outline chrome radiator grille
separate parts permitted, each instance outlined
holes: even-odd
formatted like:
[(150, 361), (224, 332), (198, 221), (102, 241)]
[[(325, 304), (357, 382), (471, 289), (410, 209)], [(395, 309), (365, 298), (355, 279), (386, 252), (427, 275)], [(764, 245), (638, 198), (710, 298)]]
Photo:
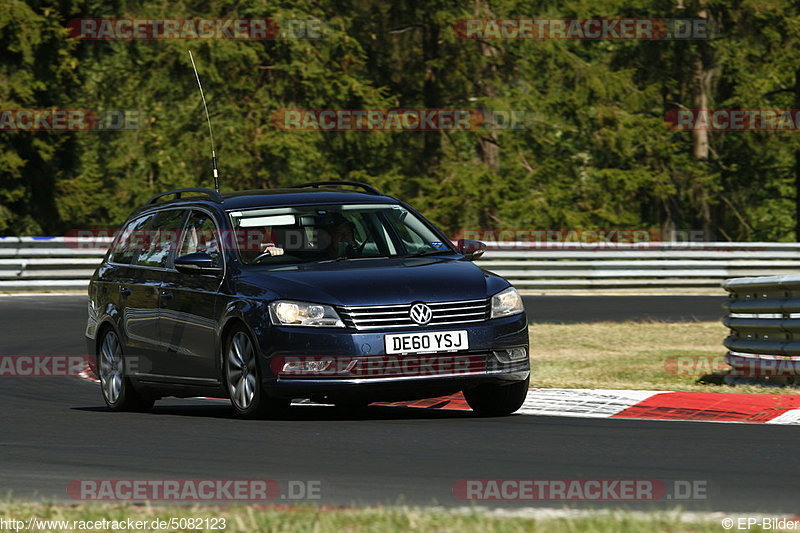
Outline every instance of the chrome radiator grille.
[(432, 310), (432, 317), (429, 323), (422, 326), (413, 321), (410, 316), (410, 309), (416, 302), (398, 305), (358, 306), (343, 306), (336, 308), (346, 326), (361, 330), (420, 327), (465, 324), (485, 321), (489, 318), (490, 310), (490, 304), (489, 299), (481, 299), (445, 302), (424, 302)]

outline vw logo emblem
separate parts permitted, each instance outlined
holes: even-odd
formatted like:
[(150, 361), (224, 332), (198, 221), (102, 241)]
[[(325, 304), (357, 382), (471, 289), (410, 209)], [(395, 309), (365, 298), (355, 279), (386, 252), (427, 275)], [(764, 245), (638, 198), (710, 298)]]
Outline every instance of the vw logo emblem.
[(433, 317), (432, 311), (430, 307), (423, 303), (415, 303), (410, 309), (409, 313), (410, 317), (413, 321), (419, 325), (425, 325), (429, 323)]

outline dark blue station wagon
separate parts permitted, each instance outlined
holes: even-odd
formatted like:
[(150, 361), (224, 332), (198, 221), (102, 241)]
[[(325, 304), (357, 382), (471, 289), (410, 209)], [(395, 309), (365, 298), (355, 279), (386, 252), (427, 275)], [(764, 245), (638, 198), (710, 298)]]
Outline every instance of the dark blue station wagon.
[(103, 399), (112, 410), (149, 410), (159, 398), (209, 396), (230, 398), (234, 413), (242, 418), (278, 414), (297, 398), (356, 409), (377, 401), (398, 401), (434, 397), (462, 391), (472, 410), (488, 417), (516, 412), (526, 397), (530, 372), (526, 315), (519, 294), (507, 281), (476, 266), (472, 261), (483, 253), (484, 244), (463, 239), (456, 244), (409, 205), (361, 183), (336, 181), (299, 185), (293, 188), (220, 194), (209, 189), (182, 189), (159, 194), (130, 216), (89, 283), (88, 352), (96, 355)]

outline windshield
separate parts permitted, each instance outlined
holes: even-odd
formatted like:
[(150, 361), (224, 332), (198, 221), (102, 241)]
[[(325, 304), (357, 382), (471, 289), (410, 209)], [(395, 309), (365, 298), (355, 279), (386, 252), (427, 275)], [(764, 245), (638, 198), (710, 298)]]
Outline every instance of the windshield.
[(348, 259), (453, 253), (451, 248), (430, 228), (411, 212), (396, 204), (361, 205), (302, 206), (234, 211), (230, 214), (241, 259), (246, 264), (281, 264), (344, 260)]

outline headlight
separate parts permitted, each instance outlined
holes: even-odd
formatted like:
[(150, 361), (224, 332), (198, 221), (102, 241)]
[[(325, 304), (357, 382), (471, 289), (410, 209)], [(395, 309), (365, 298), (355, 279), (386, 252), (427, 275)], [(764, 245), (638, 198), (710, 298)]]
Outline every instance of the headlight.
[(515, 288), (509, 287), (492, 297), (491, 318), (497, 318), (522, 313), (524, 310), (523, 302), (519, 294)]
[(269, 310), (272, 323), (276, 325), (301, 326), (324, 327), (346, 327), (332, 306), (294, 301), (276, 301), (269, 304)]

